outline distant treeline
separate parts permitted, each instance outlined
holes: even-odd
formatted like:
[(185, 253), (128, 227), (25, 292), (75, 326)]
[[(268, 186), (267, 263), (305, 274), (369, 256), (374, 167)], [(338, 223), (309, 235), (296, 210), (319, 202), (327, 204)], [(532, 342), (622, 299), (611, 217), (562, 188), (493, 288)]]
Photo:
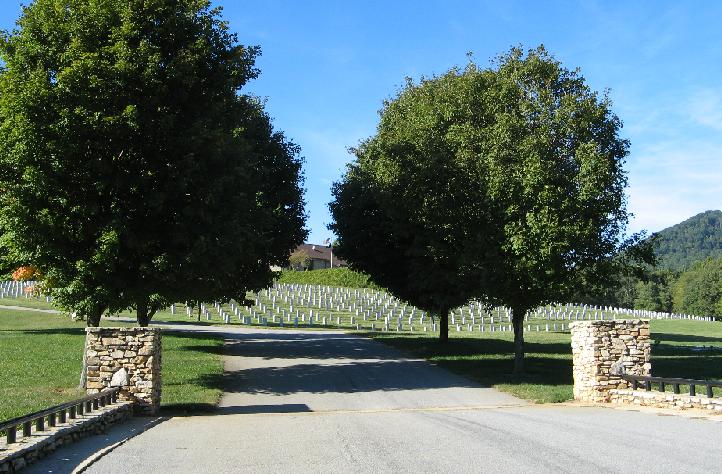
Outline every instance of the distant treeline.
[(586, 303), (657, 311), (693, 314), (702, 316), (715, 315), (722, 315), (722, 258), (709, 258), (697, 262), (684, 272), (666, 269), (652, 269), (643, 277), (624, 276), (619, 278), (615, 285), (594, 295), (580, 295), (578, 301)]

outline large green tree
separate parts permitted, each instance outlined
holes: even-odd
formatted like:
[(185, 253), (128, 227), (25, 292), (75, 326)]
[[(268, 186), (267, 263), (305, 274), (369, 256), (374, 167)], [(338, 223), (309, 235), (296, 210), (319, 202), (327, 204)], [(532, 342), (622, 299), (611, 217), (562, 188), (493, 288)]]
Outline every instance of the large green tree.
[(672, 289), (676, 277), (673, 271), (661, 269), (651, 272), (648, 278), (638, 280), (635, 285), (636, 295), (633, 307), (637, 309), (666, 312), (672, 312)]
[(290, 250), (305, 239), (300, 150), (273, 127), (259, 100), (242, 92), (244, 85), (259, 75), (254, 63), (260, 49), (241, 45), (208, 0), (36, 0), (24, 8), (15, 30), (5, 33), (0, 48), (3, 64), (0, 73), (0, 175), (3, 240), (18, 261), (32, 262), (44, 273), (61, 303), (87, 311), (95, 325), (102, 310), (136, 309), (139, 325), (147, 325), (155, 310), (173, 300), (244, 299), (246, 291), (269, 285), (273, 276), (270, 266), (286, 264)]
[(614, 274), (629, 258), (611, 258), (616, 255), (639, 256), (647, 253), (634, 247), (640, 237), (623, 240), (628, 219), (624, 194), (626, 176), (623, 167), (629, 144), (619, 136), (621, 121), (613, 114), (608, 97), (591, 91), (578, 71), (569, 71), (540, 47), (525, 53), (518, 47), (499, 57), (489, 69), (471, 63), (463, 70), (453, 69), (442, 76), (422, 79), (419, 84), (410, 81), (383, 107), (377, 133), (354, 150), (356, 159), (334, 188), (331, 209), (335, 222), (330, 226), (339, 236), (339, 254), (383, 286), (412, 303), (441, 313), (441, 340), (446, 340), (446, 312), (473, 297), (512, 308), (515, 339), (515, 372), (523, 371), (523, 319), (527, 311), (541, 304), (564, 300), (586, 281), (598, 283)]
[(722, 258), (715, 259), (709, 258), (695, 264), (688, 270), (681, 274), (674, 287), (673, 294), (674, 311), (681, 313), (688, 313), (703, 316), (722, 315)]

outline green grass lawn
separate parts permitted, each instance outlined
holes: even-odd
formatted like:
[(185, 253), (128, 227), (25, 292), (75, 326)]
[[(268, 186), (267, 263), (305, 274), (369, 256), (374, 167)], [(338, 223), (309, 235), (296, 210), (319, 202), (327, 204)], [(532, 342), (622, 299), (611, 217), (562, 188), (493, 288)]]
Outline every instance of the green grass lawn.
[[(0, 309), (0, 420), (16, 417), (82, 396), (83, 392), (77, 389), (82, 362), (84, 342), (84, 322), (72, 322), (68, 316), (26, 311)], [(162, 407), (165, 412), (175, 412), (215, 407), (221, 393), (220, 381), (223, 371), (221, 356), (223, 340), (206, 334), (198, 334), (163, 332), (163, 384)], [(119, 326), (117, 322), (110, 323), (103, 321), (104, 326)]]
[[(439, 345), (435, 334), (420, 332), (367, 332), (369, 336), (432, 361), (441, 366), (482, 383), (535, 402), (561, 402), (572, 399), (572, 365), (569, 332), (526, 332), (526, 375), (521, 377), (512, 376), (513, 345), (511, 332), (458, 332), (451, 326), (449, 345)], [(6, 390), (16, 393), (19, 382), (13, 382), (13, 377), (28, 377), (28, 372), (45, 374), (24, 385), (31, 387), (38, 383), (37, 393), (26, 403), (33, 407), (73, 398), (82, 354), (82, 322), (73, 323), (68, 317), (17, 311), (0, 311), (0, 419), (5, 418)], [(205, 336), (174, 334), (167, 334), (164, 340), (164, 388), (163, 403), (166, 409), (189, 410), (212, 407), (220, 392), (220, 362), (217, 355), (222, 342)], [(652, 353), (652, 374), (656, 376), (722, 380), (722, 322), (709, 322), (678, 320), (653, 320), (651, 324), (653, 344)], [(166, 307), (154, 317), (154, 321), (196, 322), (196, 315), (189, 319), (181, 305), (174, 316)], [(39, 300), (23, 298), (3, 298), (0, 304), (53, 308), (52, 304)], [(13, 314), (21, 326), (13, 328), (9, 318), (1, 318), (5, 314)], [(28, 352), (21, 349), (25, 346), (41, 346), (32, 350), (33, 360), (26, 360)], [(223, 324), (216, 314), (210, 322), (202, 318), (201, 324)], [(348, 318), (351, 314), (342, 310), (336, 313)], [(135, 316), (131, 313), (125, 313), (130, 319)], [(313, 329), (324, 329), (318, 325), (314, 325)], [(43, 360), (54, 362), (43, 365)], [(269, 328), (281, 329), (272, 324)]]
[[(526, 376), (513, 376), (513, 338), (511, 333), (457, 333), (451, 330), (449, 343), (444, 345), (438, 343), (434, 335), (399, 333), (367, 333), (370, 337), (431, 361), (444, 368), (522, 398), (539, 403), (560, 402), (572, 399), (572, 359), (569, 333), (527, 332), (525, 336), (526, 359)], [(714, 322), (653, 320), (651, 326), (653, 343), (652, 350), (652, 374), (658, 376), (714, 380), (722, 380), (722, 323)]]

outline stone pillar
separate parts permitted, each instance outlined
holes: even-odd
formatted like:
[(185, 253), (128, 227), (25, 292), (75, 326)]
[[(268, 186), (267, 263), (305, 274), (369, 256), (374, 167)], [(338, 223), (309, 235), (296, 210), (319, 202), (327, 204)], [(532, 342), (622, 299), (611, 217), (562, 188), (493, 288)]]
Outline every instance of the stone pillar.
[(86, 391), (90, 394), (112, 387), (122, 387), (120, 399), (135, 402), (136, 413), (146, 415), (155, 415), (159, 409), (161, 397), (161, 356), (162, 350), (160, 329), (135, 327), (129, 328), (102, 327), (98, 328), (86, 328), (86, 344), (87, 374)]
[(650, 337), (649, 322), (641, 320), (615, 320), (613, 321), (578, 321), (570, 324), (573, 361), (574, 395), (576, 400), (591, 402), (609, 402), (611, 397), (609, 391), (613, 389), (626, 388), (631, 384), (620, 378), (620, 374), (641, 375), (646, 376), (650, 374)]

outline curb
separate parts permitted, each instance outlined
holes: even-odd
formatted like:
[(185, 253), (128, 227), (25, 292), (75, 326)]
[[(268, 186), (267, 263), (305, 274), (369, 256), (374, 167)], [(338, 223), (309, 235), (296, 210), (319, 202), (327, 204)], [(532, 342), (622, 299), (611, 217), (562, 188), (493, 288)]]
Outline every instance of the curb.
[(171, 418), (168, 417), (158, 417), (145, 424), (136, 432), (128, 436), (124, 439), (104, 448), (93, 454), (81, 462), (72, 472), (72, 474), (79, 474), (84, 472), (94, 464), (105, 456), (135, 437), (139, 435), (161, 423)]
[(690, 419), (702, 419), (715, 422), (722, 422), (722, 414), (718, 411), (713, 412), (709, 410), (704, 410), (691, 408), (687, 409), (664, 408), (660, 407), (635, 405), (624, 404), (600, 403), (596, 404), (587, 402), (567, 401), (555, 405), (560, 406), (580, 408), (603, 408), (612, 410), (634, 412), (664, 416), (673, 416)]

